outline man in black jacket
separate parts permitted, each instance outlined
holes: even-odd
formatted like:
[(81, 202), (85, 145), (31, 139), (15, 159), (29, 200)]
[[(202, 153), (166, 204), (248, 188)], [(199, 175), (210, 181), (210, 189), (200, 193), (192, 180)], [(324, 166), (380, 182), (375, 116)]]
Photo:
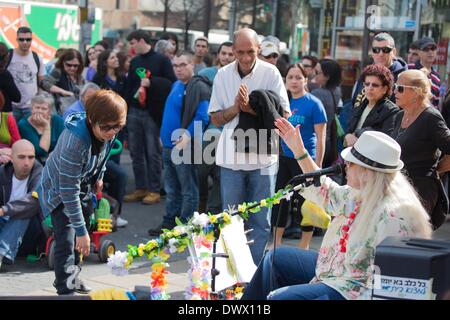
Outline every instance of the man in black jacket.
[[(165, 83), (156, 80), (156, 78), (164, 78), (172, 82), (177, 81), (170, 61), (166, 56), (155, 52), (150, 44), (151, 40), (149, 33), (143, 30), (135, 30), (126, 38), (138, 54), (131, 62), (126, 85), (126, 98), (129, 108), (127, 122), (129, 148), (135, 177), (136, 189), (133, 193), (125, 196), (124, 201), (129, 202), (141, 201), (145, 204), (154, 204), (160, 201), (161, 178), (162, 164), (158, 119), (154, 119), (154, 109), (160, 105), (160, 95), (168, 93), (167, 86), (158, 88)], [(146, 102), (141, 105), (136, 94), (142, 86), (147, 92)]]
[(35, 159), (35, 150), (33, 145), (27, 140), (18, 140), (12, 147), (12, 161), (0, 167), (0, 267), (5, 258), (13, 263), (31, 219), (40, 217), (38, 215), (40, 208), (38, 200), (34, 195), (34, 191), (40, 179), (42, 168), (41, 164)]

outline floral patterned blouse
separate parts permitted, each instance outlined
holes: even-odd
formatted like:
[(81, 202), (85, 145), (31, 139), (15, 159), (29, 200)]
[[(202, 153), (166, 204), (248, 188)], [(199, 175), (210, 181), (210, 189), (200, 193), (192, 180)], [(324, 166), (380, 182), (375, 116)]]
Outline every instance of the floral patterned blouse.
[(400, 236), (404, 237), (415, 236), (410, 223), (399, 217), (405, 216), (399, 211), (403, 209), (387, 199), (379, 205), (372, 215), (365, 236), (358, 238), (356, 234), (352, 234), (352, 229), (358, 222), (358, 214), (349, 230), (349, 236), (346, 254), (340, 251), (341, 227), (347, 224), (348, 219), (356, 205), (356, 195), (355, 190), (348, 186), (340, 186), (329, 178), (322, 177), (322, 187), (311, 186), (305, 189), (301, 193), (303, 197), (320, 205), (324, 208), (334, 217), (325, 235), (320, 249), (316, 267), (316, 275), (310, 283), (321, 282), (335, 289), (346, 299), (369, 299), (371, 294), (372, 280), (372, 267), (374, 263), (376, 245), (389, 236)]

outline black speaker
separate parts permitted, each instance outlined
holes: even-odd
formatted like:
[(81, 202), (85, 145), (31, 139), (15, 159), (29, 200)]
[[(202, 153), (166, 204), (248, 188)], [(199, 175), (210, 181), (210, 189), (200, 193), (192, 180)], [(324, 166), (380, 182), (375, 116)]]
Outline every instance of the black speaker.
[(374, 283), (372, 293), (372, 299), (409, 300), (440, 300), (450, 296), (450, 241), (431, 240), (414, 238), (388, 237), (377, 246), (375, 256), (375, 266)]

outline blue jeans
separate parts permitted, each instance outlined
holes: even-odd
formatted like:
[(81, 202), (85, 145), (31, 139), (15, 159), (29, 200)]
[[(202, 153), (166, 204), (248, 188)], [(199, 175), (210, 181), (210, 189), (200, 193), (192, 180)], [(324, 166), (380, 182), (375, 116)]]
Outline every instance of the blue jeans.
[(25, 108), (21, 109), (17, 108), (13, 108), (12, 112), (17, 124), (22, 119), (28, 119), (28, 118), (31, 114), (31, 108)]
[(107, 192), (112, 197), (119, 203), (119, 214), (120, 214), (126, 187), (128, 177), (126, 172), (124, 168), (112, 160), (108, 160), (106, 164), (106, 172), (103, 180), (109, 184)]
[[(244, 202), (248, 202), (259, 201), (273, 195), (275, 188), (277, 164), (271, 166), (262, 170), (246, 171), (236, 171), (221, 167), (221, 185), (222, 205), (224, 210), (228, 209), (228, 206), (234, 206), (236, 207)], [(254, 240), (250, 247), (254, 263), (258, 265), (262, 258), (270, 235), (270, 221), (271, 209), (265, 208), (259, 212), (254, 214), (250, 213), (248, 221), (245, 222), (246, 229), (254, 229), (248, 235), (250, 240)]]
[(199, 194), (197, 172), (195, 165), (191, 164), (174, 164), (171, 159), (172, 148), (164, 148), (163, 151), (164, 175), (164, 185), (166, 193), (166, 212), (163, 218), (163, 226), (169, 228), (175, 226), (175, 217), (179, 217), (183, 223), (187, 222), (192, 216), (194, 212), (198, 210), (199, 200)]
[(55, 278), (54, 287), (56, 288), (58, 295), (71, 293), (75, 291), (73, 286), (69, 287), (69, 284), (73, 284), (72, 280), (75, 277), (71, 277), (73, 273), (73, 266), (79, 264), (80, 260), (78, 251), (75, 250), (75, 232), (69, 220), (69, 218), (65, 211), (63, 203), (51, 212), (51, 221), (52, 221), (55, 246), (54, 264)]
[(127, 125), (129, 146), (136, 186), (136, 189), (147, 189), (151, 192), (159, 193), (161, 188), (161, 174), (162, 170), (161, 149), (158, 126), (152, 118), (147, 110), (131, 107), (128, 114)]
[(260, 264), (251, 281), (245, 290), (242, 300), (340, 300), (344, 299), (341, 294), (332, 288), (322, 283), (318, 283), (310, 284), (309, 282), (314, 278), (317, 259), (318, 255), (317, 252), (290, 247), (280, 247), (273, 251), (268, 252)]
[(0, 217), (0, 255), (5, 257), (13, 263), (23, 239), (23, 237), (29, 225), (30, 219), (11, 219), (8, 217)]

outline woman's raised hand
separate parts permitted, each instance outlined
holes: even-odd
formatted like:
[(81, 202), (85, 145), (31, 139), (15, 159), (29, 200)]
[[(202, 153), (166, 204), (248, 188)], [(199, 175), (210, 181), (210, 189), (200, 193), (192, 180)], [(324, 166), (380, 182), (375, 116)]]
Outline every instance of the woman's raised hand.
[(275, 121), (275, 125), (278, 129), (278, 132), (277, 132), (284, 141), (293, 152), (295, 156), (299, 154), (305, 149), (304, 144), (299, 131), (300, 126), (298, 125), (295, 127), (287, 120), (284, 118), (280, 118)]

